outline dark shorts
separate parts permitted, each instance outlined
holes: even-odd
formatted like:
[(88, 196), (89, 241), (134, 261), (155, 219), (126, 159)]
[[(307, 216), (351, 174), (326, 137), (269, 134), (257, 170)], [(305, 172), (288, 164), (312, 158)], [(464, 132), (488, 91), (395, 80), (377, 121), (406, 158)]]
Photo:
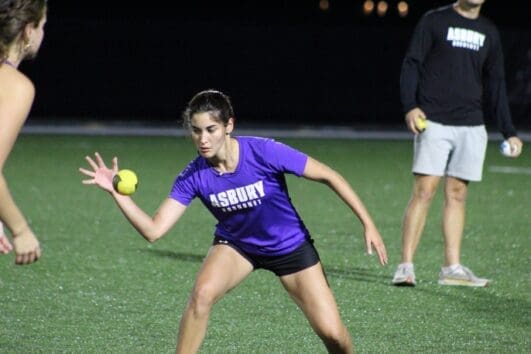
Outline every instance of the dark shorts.
[(231, 247), (251, 263), (254, 269), (260, 269), (260, 268), (268, 270), (279, 276), (291, 274), (310, 267), (318, 263), (320, 260), (318, 253), (313, 244), (313, 239), (306, 240), (295, 250), (285, 255), (277, 256), (264, 256), (252, 254), (246, 252), (231, 242), (216, 235), (213, 241), (213, 245), (223, 244)]

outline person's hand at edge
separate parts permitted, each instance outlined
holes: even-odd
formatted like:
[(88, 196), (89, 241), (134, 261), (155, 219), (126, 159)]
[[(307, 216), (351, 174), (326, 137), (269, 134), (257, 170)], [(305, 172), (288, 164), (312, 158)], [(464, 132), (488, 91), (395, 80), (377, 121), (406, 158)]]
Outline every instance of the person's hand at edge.
[(510, 136), (507, 140), (509, 143), (511, 147), (511, 157), (515, 158), (521, 155), (523, 147), (523, 143), (521, 139), (515, 136), (511, 137)]
[(15, 263), (19, 265), (25, 265), (30, 264), (38, 260), (41, 255), (41, 251), (39, 242), (29, 227), (26, 227), (23, 231), (13, 235), (13, 244), (15, 252)]

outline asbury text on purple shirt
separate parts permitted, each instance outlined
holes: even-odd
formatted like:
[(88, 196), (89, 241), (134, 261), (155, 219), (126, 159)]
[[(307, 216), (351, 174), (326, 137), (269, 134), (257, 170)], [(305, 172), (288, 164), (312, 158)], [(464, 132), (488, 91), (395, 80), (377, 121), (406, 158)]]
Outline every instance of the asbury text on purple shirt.
[(200, 156), (191, 161), (185, 169), (177, 176), (169, 196), (186, 206), (190, 204), (195, 197), (199, 197), (202, 202), (218, 220), (215, 230), (215, 234), (232, 242), (248, 253), (262, 255), (283, 255), (296, 249), (309, 235), (308, 231), (291, 202), (284, 174), (289, 173), (300, 177), (304, 171), (309, 156), (287, 145), (269, 138), (238, 136), (236, 138), (239, 144), (239, 161), (236, 170), (231, 173), (220, 173), (210, 166), (206, 159)]

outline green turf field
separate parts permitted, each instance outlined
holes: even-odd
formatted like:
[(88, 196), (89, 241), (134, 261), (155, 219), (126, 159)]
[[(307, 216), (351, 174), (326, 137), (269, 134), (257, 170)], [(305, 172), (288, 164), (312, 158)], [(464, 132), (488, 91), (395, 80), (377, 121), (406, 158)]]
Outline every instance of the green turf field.
[[(178, 322), (201, 261), (211, 242), (214, 219), (198, 201), (194, 202), (182, 219), (165, 238), (150, 246), (126, 221), (107, 194), (96, 188), (82, 185), (78, 167), (85, 166), (84, 156), (98, 150), (108, 161), (115, 154), (120, 158), (120, 167), (135, 170), (141, 182), (134, 199), (151, 214), (167, 194), (175, 176), (195, 154), (190, 139), (163, 137), (106, 137), (21, 135), (4, 170), (13, 194), (42, 243), (43, 258), (31, 266), (14, 266), (14, 255), (0, 256), (0, 353), (174, 353)], [(417, 288), (394, 288), (390, 281), (399, 257), (401, 217), (409, 197), (412, 180), (409, 172), (412, 146), (410, 141), (375, 141), (296, 139), (279, 139), (325, 162), (343, 174), (362, 198), (382, 233), (390, 256), (390, 265), (379, 267), (376, 257), (365, 255), (360, 225), (344, 204), (325, 186), (291, 176), (288, 180), (293, 200), (313, 235), (341, 311), (359, 353), (531, 353), (530, 334), (531, 285), (530, 281), (531, 231), (531, 158), (530, 147), (517, 161), (498, 154), (496, 141), (489, 144), (483, 183), (471, 184), (462, 256), (463, 262), (479, 275), (493, 279), (490, 288), (439, 287), (437, 280), (442, 258), (442, 243), (440, 233), (441, 192), (433, 204), (426, 229), (416, 257)], [(299, 310), (289, 298), (273, 274), (258, 270), (214, 307), (202, 353), (325, 353), (324, 349)], [(516, 168), (515, 173), (500, 173), (500, 166)]]

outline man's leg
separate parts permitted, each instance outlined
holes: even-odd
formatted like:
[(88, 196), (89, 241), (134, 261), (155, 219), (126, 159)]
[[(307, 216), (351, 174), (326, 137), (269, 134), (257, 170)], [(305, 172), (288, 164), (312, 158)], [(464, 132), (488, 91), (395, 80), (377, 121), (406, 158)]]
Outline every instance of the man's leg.
[(415, 175), (415, 180), (412, 195), (405, 212), (403, 221), (402, 238), (402, 254), (401, 263), (412, 263), (422, 233), (430, 206), (437, 189), (440, 180), (440, 176)]
[(403, 221), (402, 238), (402, 255), (401, 262), (395, 271), (392, 281), (393, 284), (399, 286), (415, 286), (416, 282), (414, 270), (413, 259), (423, 231), (430, 206), (437, 189), (440, 178), (441, 177), (415, 174), (415, 180), (412, 195), (405, 212)]
[(468, 182), (459, 179), (448, 177), (445, 186), (445, 201), (443, 217), (443, 231), (445, 247), (445, 265), (441, 270), (439, 277), (439, 284), (444, 285), (458, 285), (478, 287), (483, 287), (488, 286), (489, 280), (485, 278), (479, 278), (468, 268), (460, 264), (461, 245), (465, 221), (465, 204), (466, 202)]
[(442, 227), (444, 239), (444, 246), (445, 266), (455, 265), (460, 264), (460, 259), (461, 243), (463, 234), (465, 219), (465, 207), (469, 182), (452, 177), (447, 177), (445, 185), (445, 199), (442, 223)]

